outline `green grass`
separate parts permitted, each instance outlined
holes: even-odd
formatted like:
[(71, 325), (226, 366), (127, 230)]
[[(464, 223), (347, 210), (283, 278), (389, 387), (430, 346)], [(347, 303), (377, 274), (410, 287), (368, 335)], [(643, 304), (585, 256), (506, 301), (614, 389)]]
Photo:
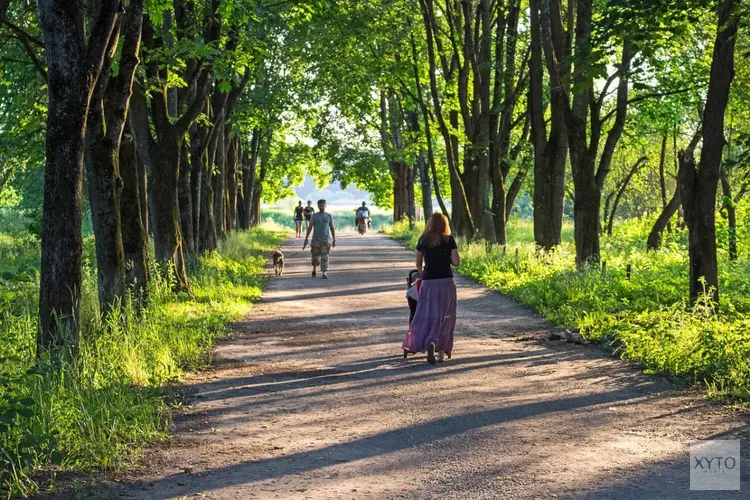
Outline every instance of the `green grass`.
[[(729, 262), (724, 247), (720, 251), (721, 306), (717, 313), (704, 299), (693, 305), (688, 302), (688, 259), (685, 247), (685, 231), (677, 230), (668, 235), (664, 248), (656, 252), (646, 252), (645, 241), (651, 221), (630, 221), (617, 227), (612, 237), (602, 238), (602, 259), (607, 262), (607, 272), (592, 268), (582, 271), (576, 270), (571, 224), (565, 224), (563, 244), (552, 253), (535, 252), (532, 224), (528, 221), (514, 221), (509, 229), (507, 249), (488, 247), (482, 242), (459, 242), (462, 261), (460, 273), (532, 307), (553, 324), (580, 331), (584, 338), (603, 345), (625, 359), (639, 363), (646, 372), (666, 374), (678, 382), (702, 384), (714, 396), (750, 399), (750, 266), (747, 249), (741, 248), (741, 259)], [(389, 233), (413, 249), (418, 238), (418, 231), (409, 231), (405, 225), (396, 225)], [(628, 264), (632, 265), (632, 277), (628, 281), (625, 270)]]
[[(243, 314), (260, 296), (265, 277), (264, 266), (269, 252), (286, 238), (285, 232), (257, 229), (231, 235), (216, 252), (205, 255), (190, 265), (189, 271), (194, 297), (172, 294), (157, 270), (149, 291), (150, 301), (140, 315), (131, 307), (126, 308), (122, 317), (101, 318), (98, 313), (94, 270), (89, 263), (85, 268), (81, 316), (82, 337), (80, 355), (75, 366), (58, 360), (35, 364), (36, 311), (39, 253), (38, 241), (33, 237), (0, 235), (0, 273), (6, 274), (0, 285), (0, 331), (4, 332), (0, 352), (0, 491), (24, 495), (32, 493), (37, 487), (30, 474), (40, 467), (55, 463), (65, 469), (82, 470), (118, 468), (143, 445), (166, 438), (171, 409), (164, 400), (172, 383), (179, 380), (185, 370), (197, 370), (209, 363), (212, 342), (227, 333), (229, 324)], [(86, 241), (86, 261), (91, 262), (93, 257), (92, 242)]]

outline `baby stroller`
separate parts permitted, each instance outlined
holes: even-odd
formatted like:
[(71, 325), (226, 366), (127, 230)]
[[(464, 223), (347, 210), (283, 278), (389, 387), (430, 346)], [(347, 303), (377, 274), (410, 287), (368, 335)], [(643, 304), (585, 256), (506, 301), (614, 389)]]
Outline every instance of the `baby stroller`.
[[(409, 274), (407, 278), (407, 289), (406, 296), (410, 311), (409, 324), (411, 324), (415, 314), (417, 306), (419, 289), (421, 285), (420, 275), (418, 270), (414, 269)], [(414, 354), (404, 348), (402, 357), (407, 358), (408, 354)]]

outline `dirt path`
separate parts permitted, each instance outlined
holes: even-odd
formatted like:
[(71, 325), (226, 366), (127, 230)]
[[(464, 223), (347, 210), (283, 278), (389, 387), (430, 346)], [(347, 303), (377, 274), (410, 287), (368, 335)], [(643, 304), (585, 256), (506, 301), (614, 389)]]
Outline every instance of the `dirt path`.
[[(216, 366), (192, 381), (197, 396), (177, 421), (174, 445), (153, 452), (134, 484), (108, 486), (110, 498), (147, 499), (198, 497), (221, 499), (268, 498), (597, 498), (635, 499), (742, 498), (742, 493), (690, 492), (688, 485), (688, 440), (713, 437), (729, 439), (747, 436), (747, 422), (737, 413), (706, 402), (700, 395), (677, 390), (659, 378), (645, 376), (593, 348), (540, 340), (551, 328), (528, 310), (467, 280), (459, 279), (459, 312), (454, 359), (436, 367), (427, 364), (423, 355), (401, 360), (400, 344), (408, 318), (404, 289), (406, 275), (413, 266), (413, 255), (381, 235), (343, 236), (331, 259), (331, 281), (314, 280), (309, 276), (308, 255), (296, 240), (287, 249), (287, 273), (269, 283), (263, 302), (237, 328), (242, 335), (216, 348)], [(743, 491), (750, 491), (750, 448), (743, 438)]]

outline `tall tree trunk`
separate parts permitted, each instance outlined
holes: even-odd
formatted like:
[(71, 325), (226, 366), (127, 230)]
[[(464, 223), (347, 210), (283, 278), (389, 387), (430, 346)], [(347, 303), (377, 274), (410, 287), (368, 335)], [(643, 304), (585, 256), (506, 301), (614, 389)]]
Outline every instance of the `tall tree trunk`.
[[(620, 66), (618, 70), (620, 75), (617, 93), (617, 103), (614, 123), (607, 135), (603, 149), (596, 166), (598, 147), (601, 134), (602, 121), (600, 115), (602, 100), (594, 101), (592, 93), (589, 89), (575, 95), (571, 112), (567, 114), (570, 146), (570, 153), (575, 189), (574, 209), (576, 248), (576, 262), (579, 267), (588, 264), (598, 264), (600, 260), (600, 210), (601, 192), (611, 167), (612, 157), (624, 129), (627, 112), (628, 88), (630, 65), (633, 55), (630, 43), (625, 39)], [(589, 27), (583, 27), (577, 34), (577, 39), (580, 43), (589, 44), (592, 5), (590, 0), (582, 0), (579, 4), (579, 18), (584, 18)], [(577, 84), (586, 83), (585, 77), (579, 77), (584, 79)]]
[[(464, 187), (468, 184), (465, 174), (461, 173), (458, 167), (459, 163), (459, 143), (457, 135), (446, 130), (444, 137), (445, 144), (450, 143), (454, 157), (452, 162), (454, 166), (450, 173), (452, 216), (451, 222), (455, 232), (460, 236), (474, 237), (478, 229), (480, 222), (473, 216), (469, 191)], [(449, 114), (449, 121), (451, 130), (458, 130), (459, 124), (459, 113), (455, 110), (451, 110)]]
[(95, 244), (97, 267), (98, 296), (102, 315), (106, 316), (113, 307), (121, 307), (125, 296), (125, 261), (122, 237), (120, 202), (122, 183), (119, 170), (119, 144), (114, 144), (98, 136), (88, 148), (89, 153), (87, 160), (88, 193), (91, 209), (92, 226), (95, 237)]
[(426, 220), (430, 218), (433, 213), (432, 196), (432, 190), (429, 171), (427, 164), (425, 161), (425, 151), (420, 151), (417, 157), (417, 169), (420, 180), (420, 184), (422, 196), (421, 202), (422, 206), (423, 218)]
[[(151, 176), (150, 189), (153, 208), (155, 255), (157, 261), (171, 270), (173, 283), (177, 289), (191, 292), (185, 266), (183, 238), (181, 230), (177, 190), (180, 172), (183, 141), (193, 123), (204, 110), (214, 76), (209, 68), (201, 68), (195, 79), (195, 91), (191, 93), (191, 100), (180, 103), (179, 109), (174, 109), (174, 99), (169, 98), (170, 93), (165, 86), (168, 79), (168, 70), (160, 66), (156, 60), (151, 60), (146, 66), (146, 73), (151, 80), (159, 84), (151, 90), (151, 106), (150, 113), (154, 136), (146, 120), (145, 128), (142, 118), (137, 121), (141, 124), (136, 130), (137, 135), (146, 135), (150, 154)], [(149, 19), (144, 19), (143, 41), (146, 48), (151, 51), (159, 50), (165, 46), (165, 40), (155, 36), (154, 26)], [(218, 23), (218, 2), (212, 2), (212, 9), (207, 9), (204, 22), (213, 26)], [(206, 42), (218, 39), (218, 30), (212, 28)], [(185, 110), (177, 117), (176, 111)]]
[(411, 168), (403, 161), (398, 161), (391, 164), (391, 174), (394, 182), (393, 189), (394, 206), (393, 215), (393, 222), (397, 222), (403, 219), (413, 220), (414, 216), (412, 212), (413, 204), (413, 182)]
[(413, 208), (413, 182), (411, 168), (403, 159), (405, 147), (402, 132), (404, 116), (399, 100), (395, 93), (382, 91), (380, 100), (381, 122), (381, 141), (385, 159), (390, 163), (390, 173), (393, 180), (393, 222), (397, 222), (405, 218), (410, 220), (414, 219)]
[(140, 191), (139, 168), (135, 142), (132, 135), (126, 130), (120, 147), (119, 158), (120, 173), (123, 183), (123, 188), (120, 198), (120, 204), (122, 231), (122, 239), (125, 263), (125, 281), (128, 288), (139, 303), (145, 299), (150, 278), (148, 263), (147, 234), (143, 223), (145, 219), (142, 214), (143, 206)]
[(218, 242), (215, 219), (215, 196), (211, 172), (218, 145), (218, 134), (210, 142), (205, 155), (201, 178), (202, 178), (200, 196), (201, 201), (200, 214), (200, 225), (199, 248), (200, 252), (215, 250)]
[(732, 195), (732, 189), (727, 174), (726, 169), (722, 167), (720, 180), (721, 180), (723, 194), (722, 209), (726, 210), (728, 222), (728, 247), (729, 257), (732, 261), (736, 260), (738, 255), (737, 250), (737, 231), (736, 208), (734, 199)]
[(714, 47), (707, 97), (702, 121), (703, 139), (700, 162), (696, 170), (692, 152), (688, 150), (680, 155), (679, 183), (686, 221), (689, 231), (690, 281), (690, 296), (695, 299), (705, 288), (717, 305), (719, 301), (719, 292), (715, 221), (716, 193), (720, 174), (724, 143), (724, 118), (734, 71), (734, 54), (739, 15), (735, 12), (736, 0), (723, 0), (719, 6), (718, 29)]
[[(662, 202), (662, 212), (666, 209), (668, 202), (667, 198), (666, 177), (665, 172), (666, 152), (669, 133), (665, 131), (662, 140), (660, 156), (659, 172), (660, 182), (660, 191)], [(667, 223), (666, 229), (669, 230), (669, 223)]]
[[(458, 138), (451, 130), (458, 130), (458, 112), (454, 110), (449, 111), (450, 128), (446, 122), (443, 113), (441, 98), (437, 83), (437, 59), (435, 45), (440, 45), (439, 36), (436, 36), (436, 24), (433, 0), (419, 0), (425, 29), (428, 52), (430, 83), (430, 90), (440, 131), (444, 141), (451, 185), (452, 211), (451, 224), (454, 232), (459, 235), (475, 235), (475, 223), (472, 216), (466, 191), (458, 167), (459, 158), (458, 143)], [(445, 78), (450, 82), (451, 78), (447, 62), (443, 66)], [(449, 94), (446, 98), (452, 98)]]
[[(575, 67), (574, 88), (579, 87), (572, 100), (572, 111), (566, 114), (567, 129), (569, 135), (570, 157), (575, 188), (574, 199), (574, 229), (576, 249), (576, 262), (579, 267), (589, 264), (598, 264), (600, 258), (599, 225), (601, 191), (596, 179), (596, 153), (598, 149), (600, 130), (596, 113), (589, 119), (590, 109), (594, 100), (593, 93), (589, 90), (593, 84), (590, 68), (592, 56), (591, 36), (593, 11), (593, 0), (578, 0), (577, 7), (575, 42), (576, 41), (576, 56), (580, 58)], [(551, 16), (559, 16), (557, 10), (550, 7), (550, 0), (542, 0), (542, 19), (546, 57), (550, 66), (550, 59), (554, 58), (554, 41), (545, 35), (552, 33), (549, 26), (558, 24)], [(559, 83), (551, 69), (550, 74), (553, 86)], [(591, 127), (595, 128), (589, 137), (588, 132)], [(593, 152), (589, 147), (589, 140), (593, 147)]]
[(531, 123), (531, 133), (534, 152), (534, 192), (533, 197), (535, 242), (538, 247), (549, 250), (561, 243), (562, 223), (565, 192), (565, 174), (568, 150), (568, 139), (564, 121), (565, 106), (564, 97), (561, 93), (564, 89), (553, 86), (550, 97), (551, 116), (549, 138), (545, 121), (543, 63), (540, 12), (539, 0), (530, 0), (531, 53), (530, 64), (530, 83), (528, 99), (528, 105)]
[(237, 225), (238, 229), (243, 230), (247, 228), (248, 224), (247, 218), (245, 197), (244, 186), (244, 181), (240, 175), (238, 184), (237, 199)]
[(181, 165), (178, 183), (178, 202), (180, 218), (180, 225), (185, 252), (192, 254), (196, 253), (195, 239), (193, 231), (194, 227), (193, 214), (195, 209), (192, 197), (192, 191), (191, 180), (192, 170), (189, 162), (188, 149), (187, 144), (183, 144), (181, 148)]
[(416, 217), (417, 210), (416, 209), (416, 179), (419, 174), (417, 168), (416, 162), (409, 170), (410, 181), (408, 185), (409, 217), (409, 225), (410, 229), (414, 229)]
[(151, 147), (152, 143), (149, 119), (149, 111), (144, 87), (142, 83), (136, 79), (133, 86), (133, 93), (131, 97), (128, 121), (135, 140), (138, 158), (139, 178), (139, 193), (141, 198), (142, 218), (147, 235), (153, 235), (153, 211), (152, 207), (153, 201), (150, 195), (149, 189), (151, 166)]
[(177, 185), (179, 177), (181, 153), (181, 139), (172, 134), (161, 137), (155, 152), (155, 163), (161, 168), (153, 168), (152, 173), (151, 191), (155, 209), (154, 226), (155, 257), (158, 262), (169, 267), (174, 280), (173, 284), (177, 290), (191, 291), (186, 271), (183, 249), (183, 240), (180, 228), (180, 219), (177, 195)]
[(498, 243), (505, 244), (506, 236), (506, 224), (514, 202), (526, 174), (526, 169), (522, 168), (516, 174), (506, 190), (506, 184), (510, 174), (512, 161), (518, 157), (528, 134), (530, 123), (527, 112), (524, 122), (522, 136), (517, 146), (511, 152), (511, 137), (514, 126), (513, 117), (519, 97), (527, 83), (527, 77), (522, 67), (521, 76), (516, 81), (518, 27), (521, 8), (521, 0), (510, 0), (507, 16), (499, 15), (496, 23), (495, 50), (495, 77), (490, 124), (492, 139), (490, 146), (490, 155), (492, 167), (493, 197), (493, 212), (495, 216), (495, 230)]
[[(421, 201), (423, 214), (426, 221), (433, 214), (432, 199), (432, 190), (430, 182), (430, 177), (428, 167), (425, 161), (424, 151), (420, 148), (415, 158), (417, 175), (419, 176), (422, 195)], [(420, 122), (420, 116), (418, 110), (412, 110), (407, 112), (407, 116), (410, 130), (417, 137), (421, 131)], [(420, 95), (419, 99), (421, 100), (421, 89), (418, 91)], [(417, 74), (417, 84), (419, 84), (418, 72)]]
[(228, 214), (228, 221), (227, 230), (230, 231), (237, 229), (238, 211), (237, 212), (239, 193), (239, 188), (237, 172), (239, 141), (235, 138), (231, 138), (230, 133), (232, 127), (228, 127), (227, 137), (230, 137), (229, 144), (229, 148), (227, 154), (227, 172)]
[[(606, 136), (600, 155), (599, 151), (603, 123), (607, 121), (601, 117), (601, 110), (609, 88), (615, 78), (609, 78), (599, 96), (595, 96), (592, 66), (595, 61), (595, 48), (592, 44), (591, 36), (593, 29), (593, 0), (580, 0), (576, 2), (574, 67), (570, 99), (565, 90), (571, 81), (564, 76), (570, 64), (560, 64), (571, 55), (570, 32), (565, 33), (561, 7), (557, 0), (541, 0), (534, 5), (539, 5), (539, 24), (532, 32), (541, 39), (552, 87), (562, 100), (575, 188), (574, 209), (577, 266), (581, 267), (589, 263), (598, 264), (600, 259), (599, 226), (601, 192), (611, 167), (611, 161), (624, 129), (627, 112), (631, 61), (634, 55), (634, 47), (627, 38), (623, 40), (621, 59), (617, 69), (618, 82), (614, 121)], [(536, 113), (536, 129), (540, 129), (539, 114)], [(572, 17), (568, 18), (568, 27), (572, 25)]]
[[(113, 307), (121, 307), (125, 298), (125, 261), (122, 237), (120, 203), (122, 180), (120, 176), (119, 151), (123, 133), (125, 129), (140, 45), (144, 0), (134, 0), (129, 4), (126, 16), (112, 33), (107, 54), (93, 92), (87, 125), (87, 159), (88, 188), (95, 241), (98, 275), (98, 295), (102, 314), (106, 316)], [(117, 76), (110, 78), (121, 29), (124, 36)], [(95, 15), (92, 9), (88, 15)]]
[[(474, 92), (479, 99), (477, 123), (478, 155), (478, 168), (475, 180), (474, 189), (477, 193), (477, 200), (482, 202), (471, 212), (481, 219), (480, 235), (483, 239), (489, 242), (499, 242), (504, 245), (505, 233), (505, 225), (504, 212), (505, 194), (503, 189), (502, 197), (498, 197), (497, 203), (503, 206), (498, 208), (500, 215), (496, 218), (492, 210), (491, 199), (493, 187), (492, 165), (490, 159), (491, 132), (490, 127), (491, 104), (492, 60), (492, 47), (493, 25), (492, 21), (494, 0), (479, 0), (476, 23), (480, 30), (480, 37), (478, 41), (477, 62), (475, 73)], [(502, 235), (496, 235), (496, 227), (501, 229)]]
[[(441, 194), (438, 177), (436, 171), (429, 113), (427, 106), (424, 100), (423, 93), (419, 71), (419, 64), (417, 55), (415, 39), (413, 33), (410, 36), (413, 65), (412, 63), (417, 91), (417, 96), (425, 126), (425, 136), (427, 144), (427, 161), (429, 168), (429, 173), (425, 167), (425, 177), (422, 178), (424, 183), (425, 178), (429, 179), (429, 175), (431, 172), (435, 195), (442, 212), (446, 217), (450, 217)], [(431, 198), (430, 200), (430, 211), (432, 211)], [(423, 189), (423, 197), (424, 195), (424, 187)]]
[(261, 216), (262, 183), (256, 181), (254, 188), (254, 191), (252, 199), (251, 224), (252, 227), (256, 227), (260, 225), (262, 221)]
[(203, 177), (203, 170), (205, 163), (206, 152), (201, 146), (201, 142), (202, 136), (197, 124), (193, 124), (190, 128), (189, 132), (190, 146), (190, 179), (192, 210), (192, 221), (193, 225), (192, 229), (193, 241), (192, 246), (196, 253), (200, 252), (201, 245), (200, 240), (201, 213), (202, 201), (201, 197)]
[(662, 141), (660, 153), (659, 173), (660, 179), (660, 191), (662, 202), (662, 208), (666, 208), (667, 204), (666, 180), (665, 171), (665, 167), (666, 153), (668, 134), (666, 131), (662, 137)]
[(145, 232), (147, 241), (150, 233), (149, 226), (149, 202), (147, 174), (145, 165), (139, 154), (136, 157), (138, 192), (140, 207), (140, 211), (141, 223)]
[(226, 237), (225, 214), (225, 199), (226, 177), (225, 162), (226, 164), (226, 153), (224, 128), (222, 124), (218, 133), (215, 157), (213, 183), (214, 181), (214, 220), (216, 228), (217, 239), (222, 240)]
[(242, 229), (249, 229), (253, 223), (253, 213), (257, 162), (258, 154), (258, 146), (260, 133), (257, 129), (253, 131), (249, 152), (247, 149), (243, 155), (243, 187), (245, 210), (244, 208), (246, 225)]
[(261, 206), (262, 204), (263, 186), (268, 170), (267, 164), (268, 160), (267, 155), (267, 147), (270, 140), (270, 132), (264, 131), (260, 132), (256, 160), (259, 165), (255, 167), (258, 170), (254, 180), (252, 204), (251, 223), (254, 228), (262, 224)]
[(39, 306), (39, 327), (37, 339), (37, 356), (47, 353), (77, 352), (79, 336), (78, 317), (82, 275), (82, 237), (81, 232), (82, 210), (82, 183), (87, 117), (94, 83), (98, 78), (121, 5), (119, 0), (103, 0), (95, 24), (90, 27), (90, 38), (86, 40), (83, 2), (79, 0), (39, 0), (38, 6), (48, 68), (48, 107), (46, 133), (46, 160), (44, 183)]

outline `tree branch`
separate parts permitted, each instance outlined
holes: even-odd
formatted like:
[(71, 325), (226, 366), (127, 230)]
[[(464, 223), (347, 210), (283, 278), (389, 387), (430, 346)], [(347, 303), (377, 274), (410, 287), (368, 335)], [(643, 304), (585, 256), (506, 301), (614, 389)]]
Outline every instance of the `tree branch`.
[[(24, 30), (22, 28), (11, 22), (6, 18), (7, 13), (7, 9), (1, 12), (3, 17), (2, 23), (9, 27), (15, 34), (17, 39), (22, 39), (39, 47), (43, 49), (44, 45), (43, 41), (31, 35)], [(1, 4), (0, 8), (2, 8)]]
[(110, 101), (107, 106), (107, 135), (113, 141), (119, 140), (123, 132), (128, 111), (130, 98), (132, 94), (135, 71), (139, 61), (138, 55), (140, 48), (144, 7), (144, 0), (131, 0), (128, 9), (123, 28), (124, 34), (124, 41), (120, 58), (118, 75), (113, 83)]
[(596, 174), (596, 182), (601, 189), (611, 167), (611, 161), (620, 138), (624, 129), (627, 113), (629, 88), (628, 81), (628, 75), (630, 71), (631, 62), (634, 55), (633, 48), (629, 40), (623, 41), (622, 57), (619, 69), (620, 77), (617, 94), (616, 118), (613, 126), (608, 133), (598, 168)]
[(26, 38), (20, 38), (18, 39), (24, 50), (27, 54), (37, 72), (46, 84), (47, 80), (47, 71), (41, 61), (37, 56), (34, 50), (29, 43)]
[(121, 0), (103, 0), (97, 19), (92, 29), (86, 50), (86, 58), (88, 65), (88, 69), (92, 75), (98, 75), (104, 60), (106, 49), (109, 45), (111, 36), (115, 27), (117, 19), (122, 12), (122, 4)]
[[(649, 99), (668, 96), (675, 95), (692, 91), (701, 88), (698, 86), (691, 87), (668, 91), (662, 92), (656, 92), (642, 95), (629, 99), (626, 103), (629, 105), (644, 101)], [(614, 116), (617, 110), (613, 109), (605, 115), (602, 119), (602, 123), (604, 123)]]
[(599, 108), (601, 108), (604, 100), (608, 94), (609, 88), (614, 81), (620, 74), (620, 68), (618, 68), (613, 74), (609, 76), (599, 97), (596, 101)]
[(205, 101), (209, 94), (211, 85), (212, 73), (209, 69), (205, 69), (200, 78), (198, 84), (198, 89), (195, 97), (181, 117), (174, 123), (174, 130), (176, 134), (181, 135), (187, 132), (190, 126), (200, 114), (203, 110), (205, 106)]

